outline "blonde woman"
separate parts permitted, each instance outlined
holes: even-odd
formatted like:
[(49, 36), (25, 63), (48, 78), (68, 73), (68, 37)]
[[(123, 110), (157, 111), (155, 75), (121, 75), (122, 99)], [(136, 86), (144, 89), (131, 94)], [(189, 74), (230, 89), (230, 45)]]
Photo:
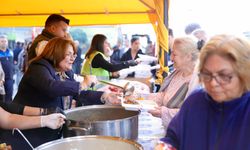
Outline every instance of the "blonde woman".
[(199, 90), (190, 95), (185, 102), (177, 115), (173, 119), (168, 127), (166, 137), (162, 141), (179, 150), (227, 150), (231, 149), (240, 150), (250, 150), (250, 146), (249, 142), (250, 136), (250, 130), (249, 126), (250, 122), (250, 71), (250, 45), (249, 41), (230, 35), (218, 35), (211, 38), (206, 45), (202, 48), (200, 56), (199, 73), (200, 82), (204, 85), (204, 89)]

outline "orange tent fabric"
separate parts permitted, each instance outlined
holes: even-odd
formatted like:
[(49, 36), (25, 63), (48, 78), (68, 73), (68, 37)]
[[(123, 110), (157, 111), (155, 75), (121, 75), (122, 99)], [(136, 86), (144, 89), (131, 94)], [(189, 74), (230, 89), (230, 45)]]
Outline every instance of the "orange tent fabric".
[[(6, 0), (1, 2), (0, 17), (0, 27), (23, 27), (44, 26), (44, 22), (48, 16), (53, 13), (61, 14), (65, 17), (70, 19), (70, 26), (102, 25), (129, 24), (146, 23), (151, 23), (154, 27), (157, 36), (159, 47), (167, 51), (168, 49), (168, 33), (163, 20), (164, 18), (163, 13), (164, 9), (164, 0), (72, 0), (74, 1), (66, 0)], [(164, 67), (164, 58), (161, 56), (159, 56), (159, 60), (161, 67), (162, 72), (168, 72), (168, 68)], [(165, 3), (169, 1), (165, 0)]]
[(66, 0), (6, 0), (1, 2), (0, 17), (0, 26), (43, 26), (47, 16), (53, 13), (57, 13), (63, 15), (71, 20), (70, 24), (73, 26), (96, 25), (122, 24), (141, 23), (150, 23), (148, 15), (149, 13), (155, 14), (155, 6), (152, 0), (72, 0), (74, 1)]

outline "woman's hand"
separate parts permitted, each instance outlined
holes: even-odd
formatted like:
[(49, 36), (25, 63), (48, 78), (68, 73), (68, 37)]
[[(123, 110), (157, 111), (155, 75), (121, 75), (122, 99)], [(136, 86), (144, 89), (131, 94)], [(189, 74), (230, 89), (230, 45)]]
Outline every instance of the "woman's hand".
[(65, 122), (66, 117), (63, 115), (59, 113), (55, 113), (57, 114), (45, 115), (47, 116), (41, 116), (41, 127), (47, 127), (53, 129), (57, 129), (62, 126)]
[(111, 75), (112, 78), (119, 78), (120, 76), (119, 72), (118, 71), (116, 72), (112, 72)]
[(97, 79), (95, 75), (86, 75), (85, 74), (84, 79), (81, 83), (81, 89), (84, 90), (85, 90), (90, 87), (95, 85), (97, 83)]
[(6, 143), (0, 143), (0, 150), (12, 150), (12, 147), (10, 145), (6, 145)]
[(147, 111), (155, 117), (159, 117), (160, 119), (162, 114), (161, 113), (161, 107), (156, 107), (154, 108), (156, 109)]
[(126, 64), (129, 66), (136, 66), (139, 62), (140, 61), (133, 60), (130, 60), (126, 61)]
[(2, 80), (0, 80), (0, 86), (3, 86), (4, 85), (4, 81)]
[(103, 93), (102, 97), (101, 98), (101, 99), (105, 104), (110, 105), (121, 105), (121, 98), (122, 94), (116, 93), (105, 93), (107, 92)]

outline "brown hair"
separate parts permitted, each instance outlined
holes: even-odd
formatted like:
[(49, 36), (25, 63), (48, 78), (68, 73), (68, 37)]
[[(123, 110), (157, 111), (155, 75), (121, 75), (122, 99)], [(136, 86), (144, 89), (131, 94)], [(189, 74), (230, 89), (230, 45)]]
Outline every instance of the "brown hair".
[(58, 68), (59, 64), (65, 57), (66, 49), (69, 47), (67, 46), (72, 46), (75, 54), (77, 53), (77, 49), (75, 47), (74, 42), (65, 38), (61, 38), (58, 37), (51, 39), (47, 44), (44, 49), (42, 53), (38, 56), (34, 58), (31, 62), (33, 61), (43, 59), (41, 58), (48, 60), (53, 63), (54, 64), (52, 64), (54, 68)]
[(102, 34), (96, 34), (95, 36), (94, 34), (93, 40), (92, 38), (91, 44), (89, 49), (85, 55), (85, 58), (88, 58), (94, 51), (98, 51), (104, 54), (104, 46), (103, 48), (104, 41), (108, 38), (104, 35)]
[(207, 43), (201, 50), (200, 57), (199, 72), (201, 72), (207, 59), (212, 55), (218, 55), (230, 61), (234, 70), (238, 76), (241, 82), (244, 91), (249, 91), (250, 89), (250, 45), (249, 41), (243, 39), (235, 36), (229, 35), (217, 35), (213, 37), (207, 42)]

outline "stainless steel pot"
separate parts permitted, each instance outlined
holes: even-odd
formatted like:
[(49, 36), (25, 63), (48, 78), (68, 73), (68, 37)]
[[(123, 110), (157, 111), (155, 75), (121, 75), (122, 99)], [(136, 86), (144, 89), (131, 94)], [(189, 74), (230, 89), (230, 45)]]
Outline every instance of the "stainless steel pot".
[(139, 144), (133, 141), (120, 138), (116, 137), (100, 136), (79, 136), (77, 137), (72, 137), (58, 140), (46, 143), (34, 149), (35, 150), (143, 150), (143, 147)]
[(113, 136), (120, 137), (128, 139), (137, 140), (138, 136), (138, 119), (139, 111), (129, 111), (120, 106), (93, 105), (95, 106), (88, 106), (80, 107), (65, 111), (68, 120), (66, 124), (66, 128), (63, 131), (63, 137), (69, 137), (83, 135), (96, 135)]

